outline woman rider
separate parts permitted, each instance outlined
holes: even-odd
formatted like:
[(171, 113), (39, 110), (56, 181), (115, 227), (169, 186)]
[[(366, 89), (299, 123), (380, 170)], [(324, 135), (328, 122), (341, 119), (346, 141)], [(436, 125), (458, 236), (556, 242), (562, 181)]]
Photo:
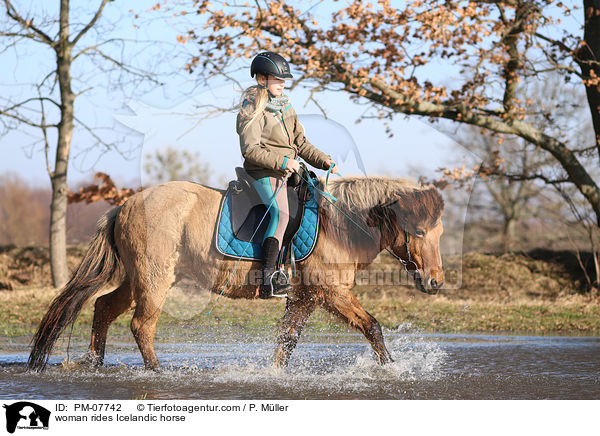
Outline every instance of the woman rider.
[[(281, 56), (273, 52), (262, 52), (255, 57), (251, 65), (251, 78), (256, 76), (257, 84), (248, 88), (244, 92), (236, 123), (246, 172), (255, 179), (253, 184), (261, 199), (267, 207), (271, 204), (274, 194), (279, 192), (269, 210), (270, 221), (263, 240), (262, 251), (263, 268), (259, 297), (286, 296), (291, 287), (287, 281), (273, 280), (277, 261), (283, 238), (289, 219), (289, 212), (285, 176), (286, 172), (300, 172), (300, 157), (314, 167), (326, 170), (335, 164), (331, 157), (316, 148), (304, 137), (304, 129), (298, 120), (297, 115), (284, 92), (285, 79), (292, 79), (288, 62)], [(333, 166), (332, 173), (337, 173), (337, 167)]]

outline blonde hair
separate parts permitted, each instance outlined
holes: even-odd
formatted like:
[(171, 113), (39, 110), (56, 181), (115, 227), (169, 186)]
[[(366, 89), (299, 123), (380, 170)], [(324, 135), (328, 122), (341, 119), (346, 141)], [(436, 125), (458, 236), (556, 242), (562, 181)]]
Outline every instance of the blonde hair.
[[(247, 129), (249, 125), (253, 122), (263, 113), (268, 101), (268, 92), (265, 86), (258, 84), (248, 88), (243, 92), (240, 104), (240, 114), (245, 123), (242, 133)], [(244, 104), (245, 100), (253, 104)]]

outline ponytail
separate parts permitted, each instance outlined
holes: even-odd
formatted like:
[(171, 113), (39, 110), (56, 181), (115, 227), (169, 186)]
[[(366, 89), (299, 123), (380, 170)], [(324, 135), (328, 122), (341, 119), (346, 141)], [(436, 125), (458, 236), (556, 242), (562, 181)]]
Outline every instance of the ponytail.
[[(259, 85), (255, 85), (248, 88), (243, 92), (240, 107), (240, 113), (245, 124), (242, 133), (247, 129), (249, 125), (257, 119), (263, 112), (267, 104), (269, 95), (266, 87)], [(254, 104), (247, 104), (246, 101), (247, 101)]]

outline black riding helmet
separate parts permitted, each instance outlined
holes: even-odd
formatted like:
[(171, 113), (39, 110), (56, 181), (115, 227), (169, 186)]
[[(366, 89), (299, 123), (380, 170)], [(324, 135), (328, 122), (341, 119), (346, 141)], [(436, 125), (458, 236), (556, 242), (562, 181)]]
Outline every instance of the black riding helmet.
[(253, 60), (251, 66), (251, 77), (254, 77), (257, 73), (265, 75), (265, 76), (270, 75), (283, 79), (292, 79), (293, 77), (290, 72), (290, 68), (288, 62), (283, 57), (276, 53), (267, 51), (259, 53)]

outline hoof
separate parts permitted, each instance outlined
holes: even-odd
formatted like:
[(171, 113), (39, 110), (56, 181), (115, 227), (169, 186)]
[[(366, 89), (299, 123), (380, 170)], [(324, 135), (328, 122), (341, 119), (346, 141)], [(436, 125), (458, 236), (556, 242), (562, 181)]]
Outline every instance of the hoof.
[(380, 366), (383, 366), (390, 363), (393, 363), (394, 361), (391, 356), (389, 352), (386, 352), (386, 353), (382, 355), (376, 354), (376, 358), (377, 362)]
[(157, 364), (153, 365), (145, 365), (145, 370), (148, 371), (152, 371), (156, 373), (160, 373), (163, 372), (163, 369), (160, 364)]
[[(80, 358), (70, 363), (70, 365), (74, 365), (76, 367), (91, 368), (95, 368), (99, 367), (103, 365), (103, 359), (91, 352), (88, 352)], [(63, 362), (63, 366), (65, 365)]]

